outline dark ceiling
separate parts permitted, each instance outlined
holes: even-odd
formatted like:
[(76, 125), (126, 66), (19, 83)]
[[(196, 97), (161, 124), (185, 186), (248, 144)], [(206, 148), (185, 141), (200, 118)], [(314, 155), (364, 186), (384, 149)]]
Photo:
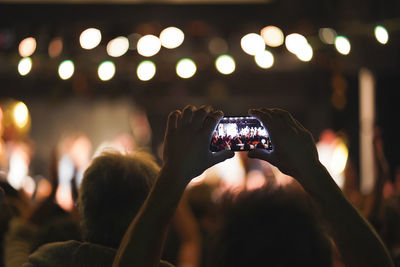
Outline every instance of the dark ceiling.
[[(100, 5), (74, 4), (0, 4), (0, 33), (11, 33), (12, 43), (6, 47), (0, 47), (0, 77), (2, 84), (7, 84), (5, 91), (11, 91), (6, 88), (22, 82), (18, 87), (22, 90), (24, 83), (15, 71), (19, 59), (18, 52), (18, 42), (29, 35), (38, 38), (38, 48), (32, 58), (38, 65), (27, 78), (43, 84), (46, 93), (46, 82), (58, 82), (56, 67), (61, 59), (71, 58), (78, 62), (77, 71), (87, 78), (89, 84), (98, 83), (96, 75), (96, 67), (100, 61), (109, 58), (104, 50), (108, 40), (120, 35), (127, 35), (133, 32), (158, 34), (165, 27), (172, 25), (182, 28), (186, 34), (184, 45), (173, 52), (163, 50), (152, 59), (168, 70), (168, 63), (182, 56), (202, 57), (210, 76), (214, 73), (211, 69), (213, 58), (208, 55), (207, 43), (214, 36), (223, 37), (229, 43), (229, 52), (238, 62), (237, 76), (258, 73), (248, 56), (241, 51), (239, 44), (241, 36), (249, 32), (259, 32), (263, 27), (271, 24), (279, 26), (285, 34), (299, 32), (308, 38), (314, 49), (314, 57), (311, 63), (303, 64), (297, 60), (282, 47), (272, 50), (276, 58), (276, 64), (268, 73), (282, 73), (304, 71), (338, 71), (350, 74), (356, 73), (361, 66), (369, 67), (376, 73), (395, 73), (399, 67), (400, 9), (400, 1), (340, 1), (306, 1), (284, 0), (261, 4), (190, 4), (186, 5), (176, 4), (104, 4)], [(333, 46), (324, 45), (318, 38), (319, 27), (332, 27), (340, 34), (346, 35), (352, 42), (352, 50), (349, 56), (343, 56), (337, 53)], [(90, 25), (102, 29), (103, 39), (101, 45), (94, 50), (86, 51), (79, 47), (78, 41), (79, 33)], [(115, 60), (119, 70), (119, 82), (137, 84), (134, 78), (128, 70), (135, 67), (137, 61), (143, 59), (133, 50), (124, 56)], [(58, 59), (53, 60), (48, 57), (47, 47), (51, 37), (61, 36), (64, 40), (64, 51)], [(390, 43), (385, 46), (379, 45), (373, 37), (373, 29), (376, 23), (383, 23), (390, 33)], [(15, 87), (12, 91), (19, 92)]]

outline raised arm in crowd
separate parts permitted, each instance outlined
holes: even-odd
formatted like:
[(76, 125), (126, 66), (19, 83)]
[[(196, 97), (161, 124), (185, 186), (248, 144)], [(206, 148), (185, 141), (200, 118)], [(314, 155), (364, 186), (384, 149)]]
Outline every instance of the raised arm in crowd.
[[(263, 205), (253, 212), (253, 207), (244, 205), (249, 218), (233, 217), (221, 224), (222, 232), (238, 222), (251, 228), (254, 222), (250, 217), (254, 214), (260, 217), (260, 222), (279, 221), (273, 228), (261, 225), (259, 235), (239, 235), (232, 231), (227, 233), (232, 237), (227, 243), (219, 244), (221, 251), (218, 261), (220, 266), (332, 266), (331, 246), (332, 240), (340, 254), (346, 267), (393, 266), (391, 259), (381, 240), (365, 218), (349, 203), (327, 171), (319, 161), (314, 141), (309, 131), (305, 128), (287, 112), (279, 109), (253, 109), (248, 112), (261, 120), (268, 130), (273, 147), (272, 153), (262, 149), (253, 150), (248, 153), (249, 157), (267, 161), (278, 168), (282, 172), (295, 178), (321, 215), (327, 226), (326, 231), (312, 219), (311, 212), (304, 212), (300, 209), (292, 208), (298, 206), (296, 202), (291, 203), (279, 198), (264, 204), (269, 205), (269, 209), (262, 209)], [(177, 110), (170, 113), (168, 120), (164, 144), (164, 163), (156, 181), (138, 214), (132, 221), (122, 240), (112, 266), (134, 266), (147, 267), (158, 266), (167, 230), (179, 201), (186, 187), (191, 180), (212, 166), (234, 156), (233, 151), (210, 152), (209, 148), (212, 132), (223, 115), (222, 111), (214, 111), (209, 107), (196, 108), (188, 105), (182, 112)], [(287, 251), (280, 249), (278, 258), (273, 249), (275, 243), (269, 244), (269, 230), (272, 235), (277, 232), (282, 234), (274, 242), (285, 239)], [(288, 227), (292, 224), (300, 225), (308, 235), (300, 238), (306, 240), (299, 242), (295, 234), (301, 235), (301, 230), (287, 235)], [(251, 203), (248, 197), (239, 197), (233, 204), (237, 211), (242, 203)], [(284, 208), (279, 211), (279, 218), (268, 212), (274, 204)], [(246, 248), (255, 242), (261, 245), (250, 251)]]

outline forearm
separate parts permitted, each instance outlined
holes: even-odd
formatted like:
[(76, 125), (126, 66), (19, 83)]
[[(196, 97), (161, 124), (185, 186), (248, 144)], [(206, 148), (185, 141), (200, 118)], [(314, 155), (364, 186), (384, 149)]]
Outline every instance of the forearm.
[(381, 267), (388, 266), (393, 266), (391, 259), (383, 243), (374, 230), (369, 224), (347, 200), (344, 196), (341, 191), (324, 167), (320, 163), (316, 165), (312, 172), (308, 173), (309, 177), (313, 179), (313, 185), (302, 184), (304, 188), (317, 204), (321, 211), (323, 216), (328, 224), (329, 229), (332, 236), (347, 267), (360, 266), (366, 267), (371, 266)]
[(130, 225), (125, 235), (117, 252), (113, 265), (114, 267), (127, 266), (136, 266), (141, 267), (154, 266), (158, 266), (162, 251), (163, 244), (165, 239), (168, 227), (177, 206), (187, 184), (177, 181), (183, 181), (169, 168), (163, 168), (158, 178), (145, 202), (137, 215)]

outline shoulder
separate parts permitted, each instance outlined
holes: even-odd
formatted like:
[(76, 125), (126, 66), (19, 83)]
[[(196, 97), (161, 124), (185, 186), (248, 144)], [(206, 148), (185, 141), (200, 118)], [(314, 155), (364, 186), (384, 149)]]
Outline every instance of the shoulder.
[(69, 264), (71, 259), (71, 256), (76, 248), (80, 246), (80, 242), (76, 241), (68, 241), (64, 242), (60, 242), (50, 243), (44, 245), (40, 247), (33, 253), (29, 256), (28, 263), (25, 264), (24, 267), (31, 267), (36, 266), (34, 267), (59, 266), (65, 266)]
[[(115, 249), (91, 243), (82, 242), (71, 240), (72, 241), (50, 243), (42, 246), (29, 256), (29, 261), (22, 266), (25, 267), (30, 267), (71, 266), (79, 267), (80, 266), (111, 266), (115, 256), (116, 251)], [(160, 267), (174, 267), (173, 265), (165, 261), (160, 261)]]
[(106, 266), (108, 267), (112, 265), (113, 260), (115, 256), (115, 249), (96, 244), (71, 240), (72, 241), (50, 243), (42, 246), (30, 255), (28, 263), (23, 266), (26, 267), (45, 267), (56, 266), (60, 267), (67, 266), (73, 266), (77, 267), (84, 266), (95, 266), (99, 267)]

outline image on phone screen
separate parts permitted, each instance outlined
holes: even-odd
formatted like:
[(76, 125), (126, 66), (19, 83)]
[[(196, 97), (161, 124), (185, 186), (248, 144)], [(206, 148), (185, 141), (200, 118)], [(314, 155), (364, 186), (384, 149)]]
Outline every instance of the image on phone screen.
[(269, 135), (267, 130), (257, 118), (250, 116), (243, 117), (225, 116), (220, 121), (213, 133), (210, 146), (210, 150), (213, 152), (224, 150), (241, 151), (249, 151), (258, 148), (272, 151), (273, 149)]

